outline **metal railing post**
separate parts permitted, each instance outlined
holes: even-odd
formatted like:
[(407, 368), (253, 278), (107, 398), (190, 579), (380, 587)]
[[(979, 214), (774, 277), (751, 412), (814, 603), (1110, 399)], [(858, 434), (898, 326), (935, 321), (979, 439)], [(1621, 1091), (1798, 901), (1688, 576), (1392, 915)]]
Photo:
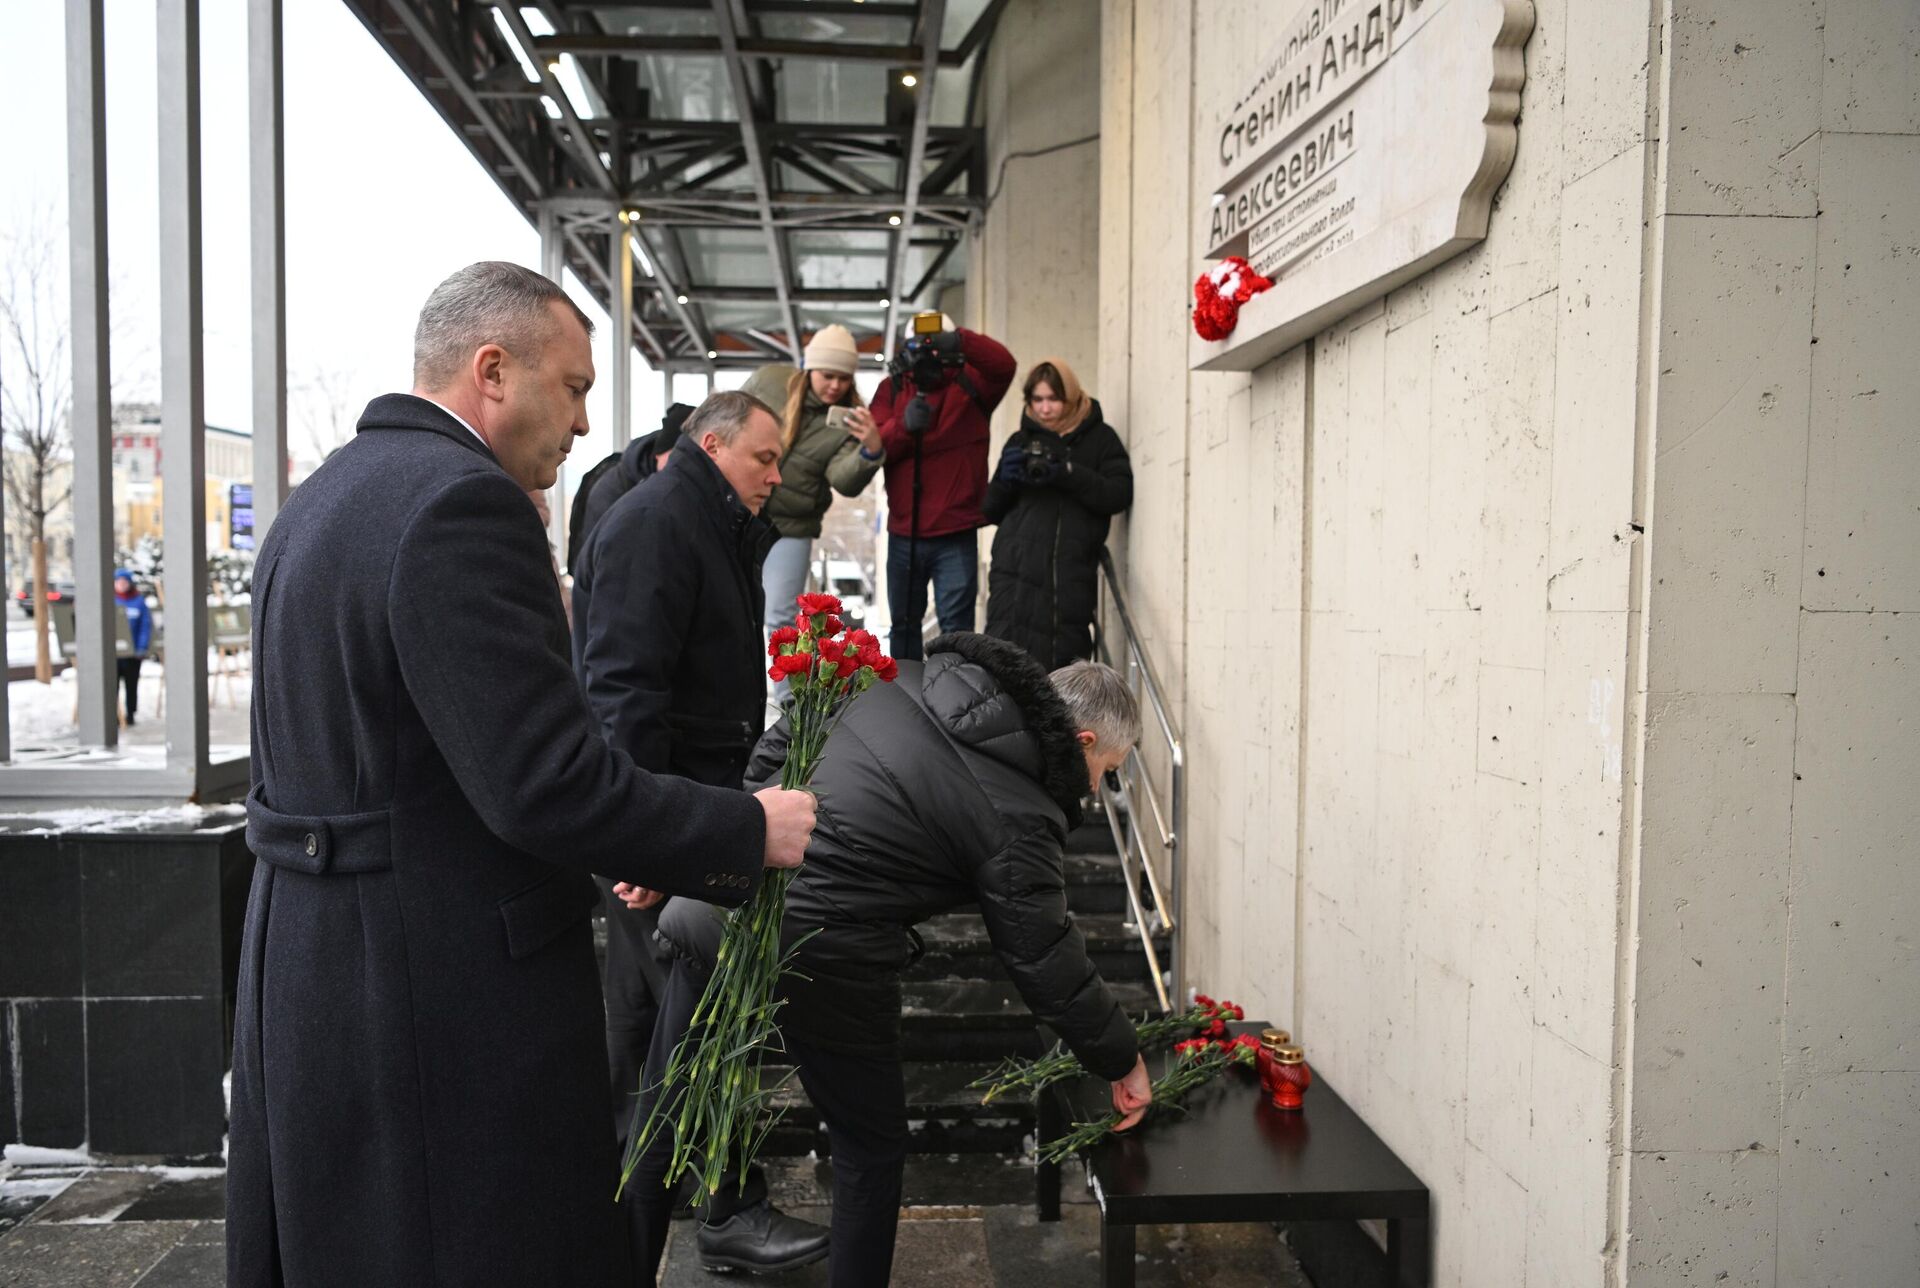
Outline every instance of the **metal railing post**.
[[(1102, 591), (1119, 623), (1119, 642), (1125, 653), (1125, 675), (1129, 687), (1152, 713), (1152, 723), (1165, 743), (1169, 765), (1165, 812), (1147, 760), (1136, 746), (1120, 769), (1121, 790), (1101, 787), (1128, 891), (1130, 913), (1134, 918), (1163, 1008), (1169, 1005), (1169, 994), (1128, 859), (1136, 852), (1161, 925), (1169, 933), (1173, 998), (1186, 1002), (1179, 940), (1183, 862), (1185, 789), (1184, 746), (1129, 610), (1110, 553), (1101, 552)], [(1141, 829), (1143, 800), (1148, 810), (1167, 866), (1168, 880), (1164, 885)], [(1111, 666), (1115, 657), (1103, 628), (1097, 650)], [(1115, 807), (1125, 810), (1128, 826), (1123, 838)]]

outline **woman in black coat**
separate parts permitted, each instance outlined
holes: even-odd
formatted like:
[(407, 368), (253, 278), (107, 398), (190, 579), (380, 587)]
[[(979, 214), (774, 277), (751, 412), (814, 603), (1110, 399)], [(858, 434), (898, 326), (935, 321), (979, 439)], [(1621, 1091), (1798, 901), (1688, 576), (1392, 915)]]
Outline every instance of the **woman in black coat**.
[(986, 633), (1019, 644), (1049, 669), (1092, 656), (1098, 566), (1112, 517), (1130, 507), (1133, 487), (1129, 456), (1117, 433), (1104, 422), (1099, 404), (1085, 393), (1068, 364), (1051, 358), (1031, 369), (1024, 384), (1025, 405), (1019, 430), (1007, 441), (983, 505), (986, 521), (999, 524), (991, 550)]

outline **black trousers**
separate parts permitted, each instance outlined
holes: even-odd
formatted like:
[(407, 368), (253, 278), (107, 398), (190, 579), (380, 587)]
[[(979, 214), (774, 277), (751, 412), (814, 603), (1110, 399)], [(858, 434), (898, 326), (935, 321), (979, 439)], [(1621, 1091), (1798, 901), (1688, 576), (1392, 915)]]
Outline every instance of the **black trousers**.
[(603, 983), (607, 1014), (606, 1040), (611, 1077), (615, 1140), (624, 1147), (666, 986), (672, 954), (654, 941), (660, 909), (631, 910), (612, 894), (612, 881), (595, 877), (603, 893), (608, 933), (606, 962)]
[[(894, 1252), (908, 1134), (903, 1069), (897, 1052), (851, 1054), (835, 1048), (834, 1035), (811, 1033), (792, 1021), (783, 1025), (782, 1039), (811, 1103), (826, 1122), (832, 1164), (832, 1204), (829, 1279), (830, 1288), (886, 1288)], [(664, 1249), (673, 1199), (662, 1184), (673, 1144), (663, 1135), (655, 1140), (639, 1164), (627, 1190), (636, 1273), (651, 1284)], [(673, 1047), (687, 1027), (707, 979), (707, 967), (685, 957), (675, 957), (648, 1063), (647, 1087), (658, 1085)], [(717, 1223), (766, 1196), (765, 1180), (755, 1167), (742, 1188), (731, 1173), (711, 1201), (704, 1219)]]
[(902, 1065), (898, 1059), (878, 1060), (821, 1048), (798, 1033), (786, 1033), (786, 1046), (809, 1098), (827, 1123), (832, 1165), (832, 1203), (829, 1281), (832, 1288), (883, 1288), (889, 1281), (894, 1252), (908, 1139), (907, 1115)]
[(137, 656), (116, 658), (118, 682), (124, 692), (124, 706), (126, 715), (130, 718), (137, 714), (139, 676), (144, 658)]

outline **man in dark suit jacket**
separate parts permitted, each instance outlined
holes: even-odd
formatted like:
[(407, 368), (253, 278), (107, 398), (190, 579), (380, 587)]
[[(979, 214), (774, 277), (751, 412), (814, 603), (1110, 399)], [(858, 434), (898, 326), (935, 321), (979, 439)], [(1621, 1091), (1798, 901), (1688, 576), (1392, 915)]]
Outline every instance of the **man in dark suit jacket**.
[[(575, 568), (575, 666), (588, 699), (611, 745), (630, 754), (640, 768), (736, 788), (766, 721), (761, 564), (776, 533), (760, 513), (780, 479), (781, 424), (769, 406), (745, 392), (713, 394), (690, 416), (666, 469), (620, 497), (595, 527)], [(607, 1042), (616, 1110), (616, 1134), (624, 1139), (653, 1040), (670, 959), (653, 941), (660, 908), (654, 896), (631, 908), (603, 878), (608, 914)], [(789, 1269), (827, 1256), (828, 1230), (774, 1211), (757, 1176), (755, 1185), (709, 1198), (698, 1240), (702, 1265), (749, 1271)], [(635, 1231), (640, 1247), (651, 1241), (651, 1226)], [(681, 1034), (672, 1031), (657, 1037), (671, 1045)]]
[(566, 623), (529, 489), (550, 487), (574, 437), (585, 433), (584, 396), (593, 379), (589, 323), (551, 281), (510, 264), (478, 263), (453, 275), (428, 298), (415, 335), (415, 394), (381, 396), (363, 414), (356, 437), (295, 491), (261, 549), (256, 574), (249, 843), (258, 861), (243, 936), (232, 1083), (227, 1236), (229, 1285), (606, 1284), (614, 1248), (611, 1110), (589, 916), (598, 899), (589, 871), (729, 905), (749, 898), (763, 866), (796, 865), (812, 827), (812, 801), (799, 793), (749, 795), (646, 773), (603, 741), (568, 667)]

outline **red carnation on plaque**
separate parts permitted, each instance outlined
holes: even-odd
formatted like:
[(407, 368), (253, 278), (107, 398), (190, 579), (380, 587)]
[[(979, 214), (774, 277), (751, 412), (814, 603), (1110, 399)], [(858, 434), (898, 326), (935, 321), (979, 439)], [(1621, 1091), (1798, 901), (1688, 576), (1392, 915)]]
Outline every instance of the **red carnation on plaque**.
[(1271, 280), (1254, 271), (1246, 259), (1234, 255), (1225, 259), (1199, 277), (1194, 284), (1195, 306), (1193, 312), (1193, 323), (1197, 334), (1203, 339), (1216, 341), (1226, 338), (1237, 326), (1240, 307), (1257, 294), (1270, 288), (1274, 284)]

